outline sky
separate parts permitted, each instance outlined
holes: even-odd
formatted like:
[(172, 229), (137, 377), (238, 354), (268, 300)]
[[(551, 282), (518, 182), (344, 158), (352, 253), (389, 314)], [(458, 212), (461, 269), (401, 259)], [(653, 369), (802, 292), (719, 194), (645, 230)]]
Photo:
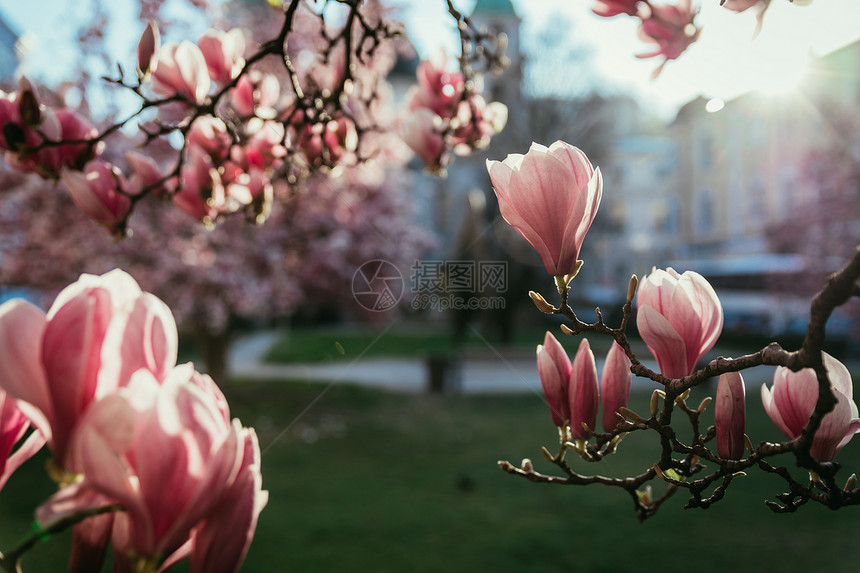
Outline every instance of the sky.
[[(591, 13), (592, 0), (512, 0), (522, 23), (522, 44), (531, 56), (548, 58), (543, 65), (533, 65), (527, 78), (530, 92), (540, 95), (577, 94), (598, 85), (602, 91), (632, 93), (659, 115), (671, 116), (681, 105), (700, 94), (710, 98), (730, 99), (750, 90), (785, 91), (798, 82), (809, 56), (824, 54), (860, 38), (860, 0), (815, 0), (807, 7), (781, 0), (773, 0), (759, 38), (752, 39), (756, 19), (752, 11), (738, 15), (720, 7), (718, 0), (698, 0), (702, 10), (697, 18), (702, 30), (700, 38), (678, 61), (670, 62), (655, 81), (650, 76), (659, 63), (658, 59), (636, 59), (635, 54), (646, 52), (649, 46), (638, 39), (635, 20), (628, 17), (600, 18)], [(0, 0), (0, 13), (25, 39), (28, 55), (24, 70), (48, 84), (66, 80), (74, 51), (74, 31), (96, 0), (79, 0), (72, 11), (68, 0)], [(423, 57), (442, 47), (455, 54), (458, 49), (456, 33), (443, 0), (396, 0), (412, 40)], [(140, 30), (129, 0), (115, 0), (106, 4), (111, 12), (111, 35), (108, 39), (117, 60), (125, 61), (127, 70), (133, 66), (133, 53)], [(470, 14), (475, 0), (455, 0), (456, 7)], [(205, 22), (200, 22), (193, 39), (206, 28)]]
[[(588, 55), (588, 70), (583, 70), (583, 57), (574, 57), (546, 66), (555, 82), (539, 76), (531, 79), (538, 93), (542, 86), (557, 86), (559, 78), (568, 78), (567, 91), (575, 91), (582, 78), (597, 73), (608, 91), (632, 92), (661, 115), (671, 115), (683, 104), (699, 95), (727, 100), (749, 91), (758, 90), (777, 92), (789, 90), (801, 79), (805, 64), (811, 55), (821, 55), (860, 39), (860, 0), (814, 0), (808, 7), (782, 0), (774, 0), (765, 17), (761, 34), (753, 40), (756, 21), (753, 10), (738, 14), (721, 7), (718, 0), (697, 0), (701, 9), (697, 21), (702, 29), (700, 37), (677, 61), (670, 62), (655, 81), (650, 78), (659, 61), (655, 58), (638, 60), (634, 55), (648, 51), (649, 45), (638, 39), (636, 20), (623, 15), (604, 19), (591, 13), (592, 0), (511, 0), (522, 23), (522, 44), (537, 45), (546, 32), (568, 24), (568, 33), (562, 35), (555, 51), (564, 54), (573, 46), (575, 53)], [(447, 19), (443, 1), (399, 0), (410, 34), (421, 54), (429, 54), (440, 46), (456, 52), (458, 43), (455, 33), (439, 34)], [(454, 4), (467, 14), (474, 8), (474, 0), (459, 0)]]

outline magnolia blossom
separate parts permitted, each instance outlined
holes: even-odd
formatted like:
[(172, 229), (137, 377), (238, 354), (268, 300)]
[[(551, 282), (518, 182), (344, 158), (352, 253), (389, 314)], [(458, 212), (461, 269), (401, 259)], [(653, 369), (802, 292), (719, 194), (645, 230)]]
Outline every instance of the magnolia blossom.
[[(781, 366), (776, 368), (772, 388), (762, 385), (761, 390), (763, 404), (767, 413), (780, 430), (791, 440), (799, 437), (815, 407), (819, 392), (819, 384), (814, 369), (808, 368), (795, 372)], [(823, 351), (822, 358), (830, 383), (830, 387), (838, 401), (833, 410), (824, 416), (818, 429), (815, 434), (810, 453), (819, 462), (831, 461), (842, 447), (846, 445), (860, 428), (857, 406), (853, 399), (853, 385), (849, 371), (842, 363)]]
[(598, 209), (603, 192), (602, 177), (599, 168), (595, 169), (581, 150), (561, 141), (557, 141), (548, 148), (536, 143), (532, 144), (527, 154), (510, 154), (503, 162), (487, 160), (487, 166), (503, 218), (538, 251), (549, 275), (564, 276), (575, 271), (581, 245)]
[(256, 70), (251, 70), (239, 79), (235, 88), (230, 91), (231, 105), (242, 117), (257, 115), (265, 119), (272, 119), (275, 115), (275, 109), (280, 97), (280, 84), (276, 76)]
[[(168, 559), (172, 562), (191, 554), (193, 572), (238, 572), (256, 526), (257, 517), (267, 501), (267, 492), (262, 491), (259, 467), (259, 448), (253, 430), (242, 427), (238, 420), (231, 421), (224, 397), (208, 377), (196, 373), (190, 363), (174, 368), (161, 383), (146, 369), (136, 372), (128, 386), (92, 405), (76, 430), (71, 445), (72, 462), (84, 474), (81, 482), (63, 489), (37, 510), (37, 520), (47, 525), (75, 512), (119, 502), (125, 511), (114, 514), (112, 528), (100, 527), (93, 533), (110, 534), (119, 570), (139, 570), (143, 563), (159, 564)], [(102, 558), (92, 550), (77, 565), (81, 568)], [(94, 547), (93, 536), (87, 540)]]
[(134, 279), (122, 271), (115, 270), (101, 276), (85, 275), (59, 293), (47, 314), (21, 299), (13, 299), (0, 306), (0, 386), (8, 395), (20, 401), (22, 410), (46, 438), (57, 465), (73, 472), (79, 470), (68, 456), (69, 440), (79, 421), (93, 403), (127, 385), (134, 371), (143, 369), (160, 381), (176, 362), (178, 336), (174, 319), (164, 303), (151, 294), (142, 292)]
[(211, 79), (223, 85), (231, 82), (241, 71), (245, 63), (244, 57), (245, 43), (243, 32), (239, 27), (226, 32), (210, 29), (198, 40), (197, 44), (203, 55)]
[(354, 122), (347, 116), (325, 122), (311, 123), (307, 125), (299, 132), (296, 142), (310, 164), (316, 166), (334, 166), (343, 156), (356, 150), (358, 143), (358, 137)]
[(208, 73), (206, 61), (199, 47), (188, 41), (184, 41), (178, 44), (170, 43), (164, 44), (158, 52), (158, 63), (151, 76), (153, 89), (158, 94), (166, 97), (170, 97), (178, 94), (187, 98), (192, 102), (198, 104), (203, 102), (210, 89), (211, 81)]
[(739, 460), (743, 455), (745, 445), (744, 441), (745, 423), (745, 390), (743, 378), (739, 372), (731, 372), (720, 375), (715, 400), (715, 424), (717, 448), (718, 454), (723, 458)]
[(145, 189), (148, 189), (156, 195), (161, 196), (170, 191), (174, 188), (176, 183), (175, 177), (165, 180), (160, 168), (155, 160), (149, 156), (132, 150), (126, 151), (126, 159), (133, 173), (129, 179), (128, 188), (129, 194), (136, 195), (140, 193)]
[(492, 136), (498, 133), (503, 129), (507, 122), (508, 113), (507, 106), (500, 102), (492, 102), (487, 104), (481, 96), (477, 95), (459, 103), (457, 114), (450, 122), (452, 129), (451, 141), (454, 146), (455, 153), (462, 155), (468, 155), (474, 149), (482, 149), (488, 146)]
[(98, 159), (88, 163), (83, 171), (64, 169), (60, 177), (78, 207), (98, 222), (111, 229), (117, 229), (125, 221), (131, 206), (131, 201), (127, 195), (128, 184), (122, 174), (116, 167), (105, 161)]
[(188, 147), (188, 157), (181, 170), (182, 187), (173, 197), (174, 204), (183, 211), (197, 219), (210, 222), (214, 221), (225, 203), (225, 192), (223, 183), (220, 175), (209, 155), (198, 146)]
[(664, 57), (664, 62), (655, 70), (654, 75), (658, 75), (666, 61), (676, 59), (694, 42), (698, 39), (700, 31), (694, 24), (696, 12), (691, 5), (691, 0), (679, 0), (678, 5), (650, 5), (650, 13), (643, 17), (639, 32), (640, 38), (644, 41), (658, 44), (653, 52), (636, 55), (640, 58), (646, 58), (660, 56)]
[(537, 366), (545, 397), (549, 406), (552, 420), (555, 425), (561, 427), (570, 419), (570, 406), (568, 400), (568, 386), (570, 381), (572, 367), (570, 359), (559, 342), (550, 332), (546, 332), (543, 345), (537, 345)]
[(28, 80), (22, 76), (17, 92), (10, 94), (0, 93), (0, 149), (7, 150), (6, 159), (10, 166), (21, 171), (36, 173), (46, 178), (57, 178), (63, 168), (81, 169), (85, 163), (103, 151), (104, 143), (68, 143), (47, 146), (34, 152), (26, 148), (36, 148), (46, 140), (53, 141), (93, 139), (98, 135), (98, 131), (89, 120), (76, 112), (66, 109), (52, 110), (41, 103), (35, 90)]
[(430, 60), (421, 61), (418, 65), (416, 72), (418, 84), (412, 88), (407, 95), (408, 107), (412, 112), (422, 108), (428, 109), (443, 118), (450, 118), (456, 115), (460, 103), (462, 99), (465, 85), (465, 78), (461, 71), (447, 71), (447, 57), (444, 51), (439, 50)]
[(595, 358), (587, 339), (583, 338), (573, 361), (568, 389), (568, 396), (570, 407), (570, 424), (571, 434), (574, 438), (588, 439), (595, 430), (599, 400), (599, 389)]
[(637, 297), (638, 314), (637, 323), (640, 335), (659, 364), (662, 374), (670, 378), (682, 378), (692, 373), (701, 357), (713, 347), (721, 332), (723, 324), (723, 313), (719, 299), (710, 284), (700, 275), (692, 271), (679, 274), (671, 268), (665, 270), (655, 269), (640, 282)]
[(445, 127), (442, 118), (429, 109), (425, 108), (420, 108), (406, 117), (400, 131), (401, 138), (424, 163), (428, 170), (437, 172), (443, 170), (447, 162), (447, 155), (443, 134)]
[(624, 350), (617, 342), (613, 343), (607, 355), (601, 379), (602, 411), (602, 425), (605, 432), (610, 432), (617, 426), (619, 419), (616, 415), (622, 407), (626, 407), (628, 403), (632, 376), (630, 369), (631, 363)]
[(591, 10), (596, 14), (605, 17), (610, 17), (622, 14), (633, 16), (637, 15), (640, 0), (596, 0), (595, 4)]

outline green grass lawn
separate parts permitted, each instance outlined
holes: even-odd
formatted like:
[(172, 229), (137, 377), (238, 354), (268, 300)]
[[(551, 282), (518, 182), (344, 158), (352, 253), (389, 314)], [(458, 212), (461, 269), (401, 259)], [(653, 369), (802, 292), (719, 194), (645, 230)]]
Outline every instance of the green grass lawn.
[[(458, 349), (448, 331), (438, 327), (420, 330), (398, 328), (373, 330), (369, 329), (350, 330), (317, 328), (295, 329), (278, 341), (266, 354), (265, 361), (272, 363), (310, 363), (344, 359), (384, 357), (396, 357), (409, 358), (446, 355), (462, 351), (472, 354), (482, 354), (493, 355), (493, 350), (518, 352), (531, 357), (537, 345), (542, 343), (545, 332), (549, 328), (559, 339), (563, 336), (556, 325), (550, 323), (542, 326), (536, 325), (520, 329), (510, 345), (504, 345), (493, 337), (486, 337), (470, 330), (462, 348)], [(593, 337), (589, 340), (596, 354), (605, 355), (611, 343), (606, 337)], [(575, 352), (574, 341), (570, 341), (571, 353)]]
[[(226, 389), (234, 414), (257, 429), (263, 450), (264, 487), (271, 493), (243, 571), (247, 573), (316, 572), (543, 572), (760, 571), (851, 571), (860, 557), (860, 547), (855, 540), (859, 507), (834, 512), (811, 505), (792, 515), (773, 515), (762, 502), (784, 489), (779, 480), (756, 471), (734, 483), (725, 499), (708, 510), (683, 510), (680, 495), (664, 505), (656, 517), (638, 524), (626, 493), (610, 488), (537, 485), (500, 472), (495, 461), (532, 457), (538, 470), (551, 470), (540, 454), (540, 445), (554, 447), (557, 438), (542, 399), (537, 395), (457, 396), (398, 395), (349, 386), (326, 387), (312, 384), (235, 382)], [(42, 460), (26, 464), (0, 494), (0, 548), (8, 547), (27, 532), (30, 508), (52, 490), (42, 472)], [(614, 475), (639, 471), (653, 462), (654, 442), (647, 436), (633, 436), (623, 441), (614, 459), (579, 469)], [(25, 560), (25, 572), (62, 571), (69, 535), (60, 535)], [(748, 392), (748, 432), (754, 442), (780, 437), (764, 414), (756, 392)], [(860, 439), (839, 454), (847, 467), (841, 479), (860, 468)], [(636, 393), (634, 409), (647, 412), (647, 392)]]

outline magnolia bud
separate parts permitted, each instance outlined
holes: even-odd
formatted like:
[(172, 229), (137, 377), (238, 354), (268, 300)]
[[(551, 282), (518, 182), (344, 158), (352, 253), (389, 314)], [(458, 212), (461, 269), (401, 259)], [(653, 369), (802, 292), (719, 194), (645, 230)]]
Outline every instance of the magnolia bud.
[(532, 300), (537, 308), (542, 312), (546, 314), (552, 314), (556, 312), (556, 308), (550, 304), (538, 293), (534, 291), (529, 291), (529, 295)]
[(525, 471), (530, 473), (534, 472), (534, 470), (533, 465), (531, 460), (527, 458), (524, 458), (521, 463), (521, 469)]
[(626, 300), (628, 304), (632, 303), (634, 297), (638, 286), (638, 279), (635, 274), (631, 276), (628, 287), (627, 298)]
[(542, 445), (541, 450), (545, 458), (550, 462), (555, 462), (555, 457), (546, 449), (547, 448), (543, 446)]
[(846, 491), (850, 491), (854, 489), (856, 487), (857, 483), (857, 478), (856, 474), (852, 473), (847, 480), (844, 488)]
[(626, 407), (622, 407), (617, 411), (626, 418), (634, 422), (639, 423), (644, 423), (645, 419), (633, 411)]
[(652, 416), (656, 416), (658, 412), (659, 402), (659, 394), (657, 389), (651, 394), (650, 405), (650, 409)]

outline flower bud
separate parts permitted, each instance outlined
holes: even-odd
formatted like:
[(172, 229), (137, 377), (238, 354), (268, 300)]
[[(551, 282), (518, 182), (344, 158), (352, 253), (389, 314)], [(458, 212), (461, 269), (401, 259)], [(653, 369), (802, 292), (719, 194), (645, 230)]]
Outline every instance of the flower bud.
[(599, 387), (595, 359), (587, 339), (583, 338), (573, 362), (570, 374), (570, 382), (568, 386), (568, 395), (570, 406), (570, 423), (572, 437), (586, 440), (592, 435), (592, 428), (596, 428), (596, 422), (599, 399)]
[(570, 409), (567, 395), (572, 366), (570, 360), (561, 345), (551, 333), (547, 332), (544, 339), (544, 344), (537, 347), (537, 366), (545, 397), (549, 406), (552, 420), (556, 426), (562, 427), (566, 420), (570, 419)]
[(138, 64), (139, 73), (141, 77), (145, 76), (149, 73), (155, 71), (158, 60), (158, 51), (160, 47), (160, 34), (156, 23), (150, 19), (141, 37), (137, 48)]
[(605, 432), (610, 432), (618, 425), (617, 413), (621, 407), (627, 406), (631, 384), (630, 361), (621, 346), (614, 342), (607, 355), (601, 379), (601, 389), (603, 405), (602, 412), (602, 425)]
[(546, 314), (552, 314), (556, 311), (555, 307), (550, 304), (538, 293), (534, 291), (529, 291), (529, 295), (532, 300), (537, 308), (542, 312)]
[(715, 421), (717, 448), (718, 454), (724, 458), (738, 460), (744, 455), (745, 403), (745, 395), (744, 382), (740, 372), (729, 372), (720, 376), (717, 389), (715, 407)]

